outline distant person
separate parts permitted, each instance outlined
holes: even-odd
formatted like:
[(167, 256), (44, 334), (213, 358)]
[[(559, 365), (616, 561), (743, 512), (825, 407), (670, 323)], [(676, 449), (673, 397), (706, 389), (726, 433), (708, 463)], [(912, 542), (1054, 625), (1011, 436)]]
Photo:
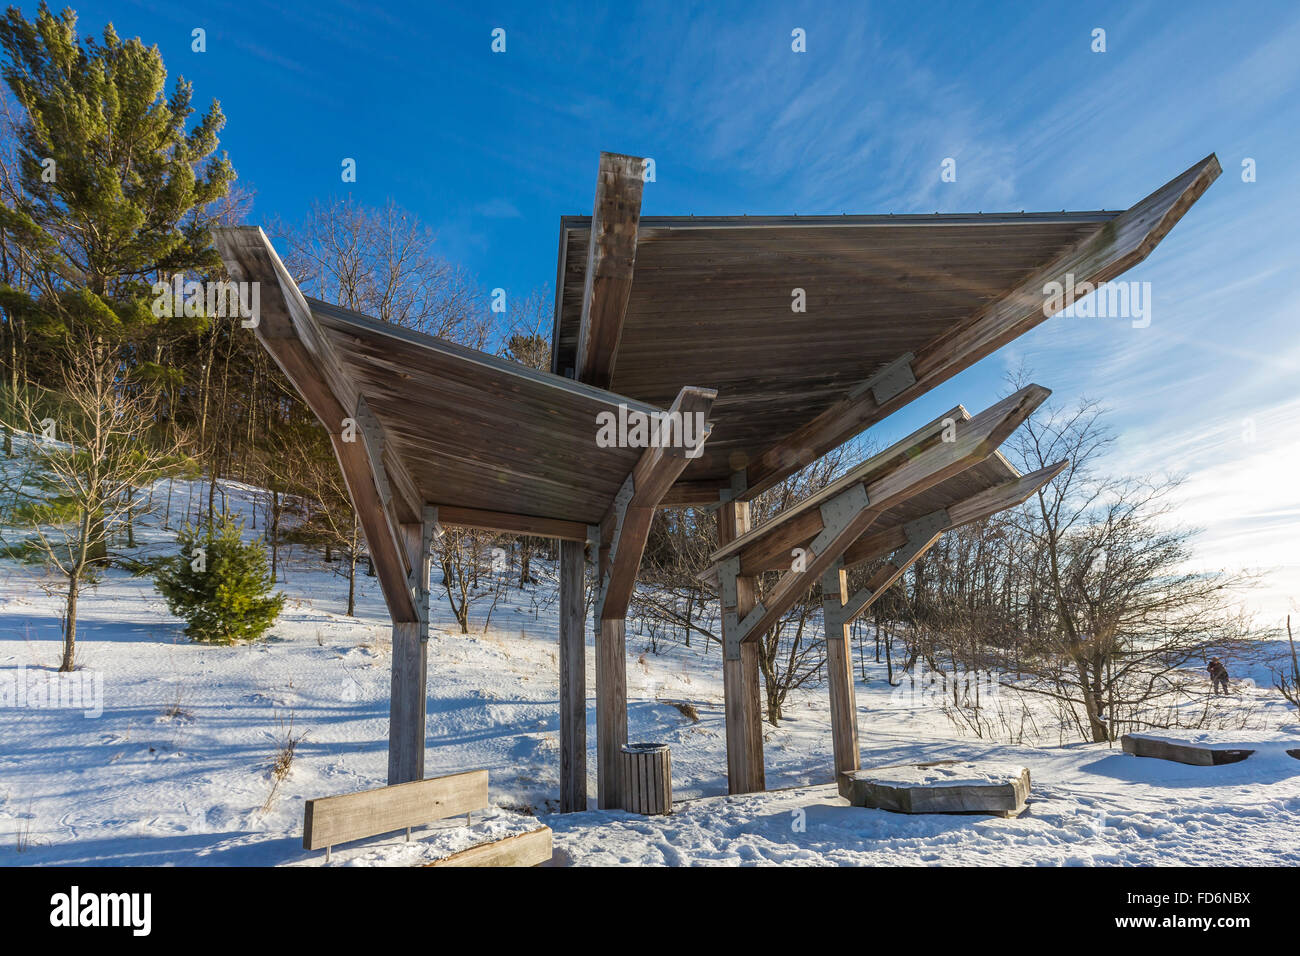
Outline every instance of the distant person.
[(1229, 674), (1220, 659), (1216, 656), (1211, 658), (1207, 666), (1212, 685), (1212, 692), (1216, 695), (1229, 694)]

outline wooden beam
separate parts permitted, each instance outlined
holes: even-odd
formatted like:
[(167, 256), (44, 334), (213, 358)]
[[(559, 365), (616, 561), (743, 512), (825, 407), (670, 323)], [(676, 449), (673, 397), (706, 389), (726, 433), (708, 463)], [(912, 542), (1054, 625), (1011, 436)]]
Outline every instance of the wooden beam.
[[(952, 529), (986, 518), (1022, 503), (1044, 486), (1068, 465), (1068, 461), (1062, 461), (993, 487), (947, 506), (947, 510)], [(906, 544), (905, 526), (899, 525), (887, 530), (867, 534), (856, 542), (844, 553), (844, 565), (849, 568), (897, 550)]]
[(870, 388), (840, 401), (760, 455), (747, 469), (748, 498), (762, 493), (802, 467), (801, 450), (810, 449), (819, 457), (1050, 317), (1045, 311), (1045, 285), (1074, 276), (1072, 288), (1112, 280), (1143, 260), (1222, 172), (1217, 157), (1212, 154), (1110, 221), (1099, 224), (1095, 232), (1025, 279), (1017, 288), (974, 315), (968, 322), (928, 343), (909, 364), (915, 382), (880, 403)]
[[(769, 570), (783, 570), (791, 566), (793, 549), (808, 544), (824, 529), (820, 506), (856, 484), (877, 480), (904, 466), (923, 452), (941, 443), (946, 433), (955, 438), (955, 429), (970, 422), (971, 417), (964, 407), (956, 406), (881, 452), (862, 462), (814, 494), (789, 507), (755, 531), (715, 551), (710, 559), (713, 564), (732, 556), (738, 556), (741, 563), (740, 573), (753, 574)], [(712, 578), (712, 568), (700, 577)]]
[(608, 389), (614, 368), (632, 284), (643, 186), (643, 160), (638, 157), (601, 152), (594, 208), (591, 226), (575, 373), (578, 380)]
[(497, 532), (555, 538), (565, 541), (585, 542), (587, 537), (587, 526), (578, 522), (446, 505), (438, 505), (440, 523), (445, 526), (464, 527)]
[(344, 441), (344, 419), (354, 415), (360, 396), (312, 315), (306, 302), (263, 231), (255, 227), (226, 227), (213, 230), (213, 240), (231, 276), (239, 281), (258, 283), (260, 308), (254, 333), (327, 430), (356, 511), (393, 622), (418, 623), (420, 615), (406, 582), (410, 573), (375, 478), (375, 470), (362, 441)]
[(989, 457), (1051, 392), (1041, 386), (1029, 385), (971, 419), (953, 424), (953, 440), (931, 445), (901, 465), (878, 476), (851, 471), (852, 484), (837, 483), (834, 497), (818, 498), (821, 529), (809, 545), (801, 567), (785, 571), (748, 620), (742, 620), (742, 641), (751, 641), (767, 631), (884, 512)]
[(560, 678), (560, 781), (561, 787), (560, 812), (584, 811), (587, 807), (586, 765), (586, 677), (585, 654), (585, 545), (581, 542), (566, 540), (560, 542), (559, 568), (560, 640), (559, 658)]
[(891, 586), (950, 528), (951, 524), (944, 524), (908, 539), (891, 560), (873, 574), (867, 585), (853, 596), (844, 601), (840, 614), (846, 626), (868, 609)]
[[(623, 807), (618, 767), (622, 747), (627, 742), (625, 618), (653, 517), (660, 500), (707, 437), (707, 429), (689, 429), (697, 444), (690, 448), (681, 440), (686, 433), (660, 434), (660, 442), (644, 451), (600, 524), (598, 578), (600, 583), (596, 600), (597, 758), (598, 798), (601, 809)], [(707, 388), (683, 387), (662, 422), (705, 421), (717, 392)]]
[[(670, 435), (662, 434), (657, 444), (645, 450), (601, 523), (602, 542), (607, 543), (609, 551), (608, 574), (602, 577), (597, 609), (599, 619), (625, 618), (635, 584), (636, 575), (655, 512), (661, 499), (707, 438), (707, 417), (717, 392), (708, 388), (686, 387), (681, 389), (673, 404), (661, 421), (705, 423)], [(696, 441), (694, 447), (687, 448), (681, 437), (688, 432)]]

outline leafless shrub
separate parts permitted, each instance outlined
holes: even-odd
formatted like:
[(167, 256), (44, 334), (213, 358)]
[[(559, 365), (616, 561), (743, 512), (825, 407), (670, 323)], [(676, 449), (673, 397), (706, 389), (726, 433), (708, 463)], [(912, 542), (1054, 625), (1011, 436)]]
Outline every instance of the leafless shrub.
[(297, 745), (305, 738), (305, 734), (294, 734), (295, 713), (291, 709), (287, 716), (277, 710), (276, 714), (277, 734), (277, 746), (272, 756), (271, 775), (272, 783), (270, 791), (262, 809), (263, 814), (269, 810), (281, 784), (288, 776), (292, 767)]
[(1292, 633), (1290, 615), (1288, 614), (1286, 622), (1287, 634), (1291, 657), (1291, 669), (1289, 675), (1283, 670), (1276, 671), (1274, 686), (1292, 705), (1300, 709), (1300, 660), (1298, 656)]
[(698, 710), (691, 702), (683, 701), (666, 701), (677, 709), (682, 715), (694, 723), (698, 723), (701, 719)]

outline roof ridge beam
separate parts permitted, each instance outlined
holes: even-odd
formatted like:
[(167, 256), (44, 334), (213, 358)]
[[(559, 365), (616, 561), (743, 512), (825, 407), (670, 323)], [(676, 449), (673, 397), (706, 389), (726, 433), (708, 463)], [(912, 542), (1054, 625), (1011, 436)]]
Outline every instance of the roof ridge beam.
[(644, 161), (641, 157), (601, 152), (588, 252), (574, 375), (578, 380), (604, 388), (610, 386), (633, 280), (643, 186)]

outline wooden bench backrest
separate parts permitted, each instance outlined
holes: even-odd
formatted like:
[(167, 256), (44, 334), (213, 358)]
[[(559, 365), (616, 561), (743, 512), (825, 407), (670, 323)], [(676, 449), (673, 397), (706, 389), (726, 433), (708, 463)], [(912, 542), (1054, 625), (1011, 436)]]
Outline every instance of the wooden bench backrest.
[(477, 770), (354, 793), (308, 800), (305, 805), (303, 849), (315, 850), (385, 833), (422, 825), (439, 819), (488, 808), (488, 771)]

